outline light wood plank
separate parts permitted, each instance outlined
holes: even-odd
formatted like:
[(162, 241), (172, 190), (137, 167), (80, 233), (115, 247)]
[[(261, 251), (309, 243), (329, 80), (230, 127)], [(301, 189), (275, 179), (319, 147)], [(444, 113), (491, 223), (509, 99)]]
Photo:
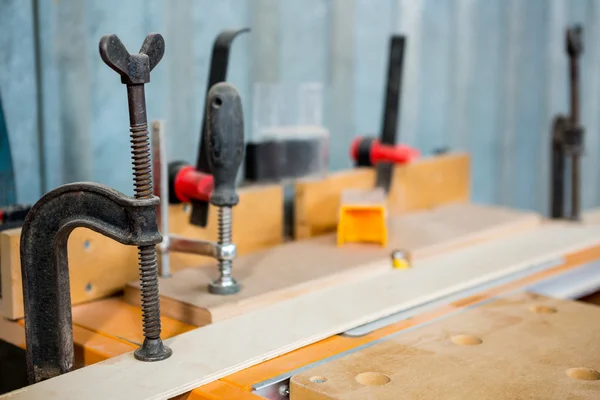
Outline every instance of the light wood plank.
[[(128, 282), (138, 279), (137, 247), (125, 246), (91, 230), (83, 228), (74, 229), (69, 239), (68, 248), (70, 273), (71, 301), (75, 305), (106, 297), (124, 289)], [(233, 210), (233, 238), (241, 255), (267, 248), (281, 243), (283, 239), (283, 194), (281, 185), (264, 185), (240, 189), (240, 202)], [(2, 315), (6, 318), (14, 320), (24, 317), (20, 260), (20, 228), (6, 231), (0, 233), (0, 256), (3, 306)], [(211, 206), (209, 210), (209, 222), (206, 228), (200, 228), (189, 224), (189, 212), (184, 205), (172, 205), (169, 209), (169, 218), (170, 232), (186, 237), (210, 240), (218, 240), (218, 208)], [(171, 270), (176, 271), (189, 267), (212, 263), (211, 259), (195, 255), (179, 253), (171, 253)]]
[(1, 397), (13, 400), (48, 398), (52, 396), (66, 400), (85, 398), (89, 400), (124, 397), (143, 400), (170, 398), (235, 372), (351, 328), (456, 291), (465, 289), (527, 268), (534, 264), (547, 261), (594, 246), (600, 246), (600, 227), (563, 224), (545, 224), (536, 229), (456, 251), (445, 255), (415, 262), (414, 268), (402, 270), (390, 270), (367, 280), (332, 287), (289, 300), (177, 336), (166, 341), (173, 350), (173, 356), (161, 362), (147, 363), (136, 361), (131, 353), (42, 382)]
[[(476, 307), (470, 307), (447, 317), (390, 337), (375, 345), (301, 373), (291, 378), (290, 395), (291, 400), (355, 400), (364, 399), (395, 400), (400, 398), (445, 399), (450, 400), (551, 399), (597, 399), (600, 382), (572, 379), (573, 368), (600, 368), (598, 361), (600, 346), (597, 335), (600, 330), (600, 307), (572, 301), (554, 299), (527, 293), (519, 293), (500, 298)], [(592, 371), (578, 370), (581, 376), (595, 377)], [(316, 384), (317, 376), (326, 381)]]
[(582, 216), (582, 221), (587, 224), (600, 224), (600, 208), (596, 208), (585, 211)]
[[(471, 204), (453, 204), (426, 211), (419, 212), (389, 219), (388, 226), (388, 248), (370, 244), (347, 243), (342, 247), (337, 247), (335, 234), (286, 244), (236, 259), (234, 263), (234, 275), (243, 286), (241, 293), (228, 296), (212, 295), (207, 290), (208, 283), (216, 278), (217, 268), (191, 268), (174, 273), (170, 278), (160, 278), (161, 308), (163, 315), (198, 326), (216, 322), (287, 299), (329, 286), (342, 284), (374, 276), (386, 271), (391, 265), (390, 255), (394, 249), (405, 249), (408, 259), (413, 260), (442, 253), (455, 248), (533, 228), (539, 225), (541, 219), (537, 214), (496, 207), (482, 206)], [(131, 304), (140, 306), (140, 283), (135, 281), (126, 287), (125, 299)]]
[[(407, 212), (421, 210), (449, 203), (469, 201), (470, 193), (470, 159), (466, 153), (455, 153), (446, 155), (422, 159), (410, 164), (395, 167), (392, 184), (388, 198), (388, 209), (392, 215)], [(345, 189), (373, 189), (375, 182), (375, 171), (370, 168), (358, 168), (331, 174), (326, 178), (319, 180), (310, 179), (300, 180), (295, 184), (295, 239), (307, 238), (336, 231), (341, 195)]]

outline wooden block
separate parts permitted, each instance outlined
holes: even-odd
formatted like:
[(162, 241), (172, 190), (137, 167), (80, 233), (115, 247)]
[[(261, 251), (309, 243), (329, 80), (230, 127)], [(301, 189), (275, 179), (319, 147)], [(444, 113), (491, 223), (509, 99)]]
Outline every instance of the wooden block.
[(338, 215), (342, 192), (347, 189), (370, 189), (374, 187), (375, 179), (375, 171), (370, 168), (358, 168), (356, 169), (332, 173), (325, 179), (315, 179), (298, 180), (295, 185), (294, 214), (294, 231), (295, 239), (304, 239), (335, 231), (338, 221)]
[[(87, 365), (89, 365), (135, 350), (135, 346), (122, 340), (110, 338), (93, 330), (86, 329), (74, 324), (73, 329), (74, 352), (75, 364), (77, 368)], [(23, 349), (26, 349), (24, 320), (10, 321), (0, 317), (0, 339)]]
[[(100, 332), (109, 337), (127, 342), (134, 345), (138, 345), (143, 342), (142, 321), (142, 317), (140, 308), (129, 305), (119, 297), (112, 297), (114, 298), (105, 299), (80, 305), (73, 307), (72, 316), (74, 324), (91, 331)], [(162, 338), (166, 338), (173, 337), (191, 330), (196, 327), (170, 318), (163, 314), (161, 317)]]
[[(126, 283), (137, 278), (137, 248), (122, 245), (109, 238), (85, 228), (77, 228), (72, 233), (69, 240), (68, 247), (70, 274), (71, 298), (73, 305), (107, 296), (123, 289)], [(14, 229), (0, 233), (0, 262), (2, 270), (2, 282), (3, 316), (9, 319), (18, 319), (24, 316), (20, 258), (20, 229)]]
[(395, 400), (399, 398), (418, 399), (549, 399), (598, 399), (600, 380), (598, 356), (600, 349), (597, 334), (600, 330), (600, 308), (577, 302), (553, 299), (526, 293), (519, 293), (471, 308), (467, 308), (444, 319), (394, 335), (388, 340), (296, 375), (291, 379), (290, 396), (291, 400), (351, 400), (366, 399)]
[[(127, 283), (138, 278), (137, 247), (125, 246), (93, 231), (83, 228), (74, 229), (69, 239), (68, 247), (70, 274), (71, 300), (74, 305), (109, 296), (123, 289)], [(266, 185), (240, 189), (240, 202), (233, 210), (233, 238), (238, 247), (238, 254), (244, 254), (279, 244), (283, 239), (283, 196), (282, 187), (278, 185)], [(6, 318), (13, 320), (24, 317), (22, 294), (20, 259), (20, 228), (0, 232), (0, 255), (2, 296), (3, 300), (2, 315)], [(171, 232), (187, 237), (216, 240), (218, 236), (217, 223), (217, 209), (211, 206), (209, 210), (209, 225), (204, 229), (189, 225), (189, 212), (184, 205), (170, 206), (169, 224)], [(171, 269), (175, 271), (192, 266), (205, 264), (210, 259), (197, 256), (178, 253), (172, 253)]]
[[(246, 187), (239, 189), (240, 202), (232, 210), (232, 228), (233, 240), (236, 244), (238, 254), (242, 255), (274, 246), (283, 242), (283, 187), (279, 185), (259, 185)], [(218, 208), (210, 205), (208, 223), (207, 228), (200, 228), (189, 224), (189, 208), (184, 205), (170, 205), (169, 226), (170, 232), (181, 236), (216, 241), (218, 237)], [(204, 265), (208, 263), (212, 264), (212, 259), (191, 254), (177, 253), (171, 253), (171, 263), (176, 270), (192, 266)]]
[[(391, 252), (395, 249), (405, 250), (412, 261), (476, 242), (504, 236), (536, 227), (541, 221), (537, 214), (506, 209), (468, 204), (451, 204), (437, 209), (392, 218), (389, 223), (389, 246), (385, 248), (375, 245), (349, 243), (341, 247), (336, 247), (336, 234), (331, 234), (307, 240), (288, 243), (263, 251), (240, 257), (234, 261), (234, 275), (243, 286), (240, 293), (228, 296), (211, 295), (207, 290), (208, 283), (217, 277), (217, 268), (192, 268), (179, 271), (169, 278), (160, 278), (161, 310), (163, 314), (196, 326), (200, 326), (230, 318), (260, 307), (264, 307), (326, 287), (369, 278), (388, 271), (392, 267)], [(133, 305), (140, 305), (139, 283), (135, 281), (126, 287), (125, 299)]]
[(165, 341), (174, 352), (170, 358), (157, 363), (138, 362), (131, 353), (29, 386), (21, 390), (0, 397), (11, 400), (57, 398), (64, 400), (81, 399), (95, 400), (132, 397), (141, 400), (154, 400), (171, 398), (236, 372), (357, 326), (455, 292), (528, 270), (533, 266), (600, 246), (600, 227), (562, 224), (545, 224), (538, 228), (424, 260), (417, 260), (413, 268), (402, 270), (391, 270), (366, 280), (334, 286), (286, 301), (180, 335)]
[(429, 257), (460, 248), (495, 239), (538, 227), (542, 222), (541, 215), (531, 212), (521, 211), (503, 207), (478, 205), (469, 203), (454, 203), (424, 211), (416, 212), (390, 218), (388, 228), (390, 237), (388, 248), (407, 250), (408, 257), (412, 260)]
[[(388, 199), (388, 209), (391, 214), (396, 214), (430, 208), (448, 203), (468, 201), (470, 194), (469, 156), (463, 152), (423, 159), (407, 165), (394, 167), (393, 179)], [(307, 238), (336, 231), (341, 195), (345, 189), (373, 189), (375, 184), (375, 171), (370, 168), (358, 168), (331, 174), (325, 179), (317, 180), (312, 179), (300, 180), (295, 184), (295, 239)]]

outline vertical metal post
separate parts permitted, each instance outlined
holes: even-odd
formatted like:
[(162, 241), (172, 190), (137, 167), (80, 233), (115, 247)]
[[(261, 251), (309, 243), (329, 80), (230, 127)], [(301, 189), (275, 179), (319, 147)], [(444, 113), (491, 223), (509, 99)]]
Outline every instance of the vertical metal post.
[(169, 238), (168, 234), (169, 228), (169, 205), (168, 182), (168, 172), (167, 155), (165, 143), (165, 128), (166, 124), (164, 120), (154, 120), (151, 125), (152, 154), (153, 162), (154, 195), (161, 199), (160, 205), (157, 211), (158, 224), (162, 234), (163, 240), (159, 245), (160, 261), (160, 277), (170, 277), (169, 247)]

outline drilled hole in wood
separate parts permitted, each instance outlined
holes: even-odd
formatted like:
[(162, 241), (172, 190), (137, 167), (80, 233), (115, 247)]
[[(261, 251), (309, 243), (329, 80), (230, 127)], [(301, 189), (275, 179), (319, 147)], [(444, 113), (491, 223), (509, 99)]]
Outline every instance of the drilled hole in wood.
[(390, 382), (391, 380), (387, 375), (377, 372), (364, 372), (366, 373), (361, 373), (356, 376), (355, 379), (359, 384), (367, 386), (379, 386), (384, 385)]
[(590, 368), (583, 368), (569, 368), (566, 372), (567, 375), (573, 379), (580, 380), (588, 380), (586, 381), (595, 380), (600, 380), (600, 372)]
[(313, 377), (309, 377), (309, 380), (314, 383), (321, 384), (319, 383), (323, 383), (327, 381), (327, 378), (323, 376), (311, 376)]
[(462, 346), (471, 346), (478, 345), (482, 343), (481, 339), (477, 337), (472, 335), (460, 334), (461, 335), (456, 335), (451, 338), (451, 340), (454, 344)]
[(556, 313), (557, 309), (554, 307), (543, 305), (535, 305), (530, 308), (531, 311), (535, 313), (542, 314), (547, 314)]

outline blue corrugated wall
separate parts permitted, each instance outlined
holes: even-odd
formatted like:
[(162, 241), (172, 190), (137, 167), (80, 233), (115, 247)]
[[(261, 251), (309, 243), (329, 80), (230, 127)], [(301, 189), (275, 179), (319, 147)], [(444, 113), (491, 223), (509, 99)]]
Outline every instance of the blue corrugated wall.
[(108, 184), (128, 194), (132, 193), (129, 152), (126, 95), (117, 75), (100, 61), (96, 45), (101, 35), (116, 32), (131, 51), (137, 50), (147, 32), (155, 31), (164, 34), (167, 46), (165, 58), (155, 70), (146, 92), (150, 118), (167, 120), (169, 158), (192, 161), (195, 157), (212, 40), (223, 29), (250, 26), (253, 33), (239, 37), (234, 44), (229, 77), (243, 96), (248, 128), (251, 124), (254, 82), (322, 82), (325, 88), (325, 124), (331, 134), (331, 169), (350, 168), (347, 149), (354, 135), (379, 132), (380, 126), (388, 35), (399, 32), (409, 35), (399, 133), (402, 141), (419, 147), (425, 154), (442, 147), (472, 152), (473, 200), (548, 212), (549, 129), (553, 114), (568, 111), (567, 61), (564, 52), (564, 30), (567, 24), (578, 22), (584, 25), (586, 46), (582, 62), (582, 118), (587, 131), (587, 153), (584, 160), (583, 208), (600, 204), (598, 127), (600, 123), (600, 49), (595, 40), (600, 36), (600, 0), (111, 0), (0, 0), (0, 87), (16, 168), (18, 200), (31, 203), (42, 193), (61, 184), (78, 180), (90, 180)]

